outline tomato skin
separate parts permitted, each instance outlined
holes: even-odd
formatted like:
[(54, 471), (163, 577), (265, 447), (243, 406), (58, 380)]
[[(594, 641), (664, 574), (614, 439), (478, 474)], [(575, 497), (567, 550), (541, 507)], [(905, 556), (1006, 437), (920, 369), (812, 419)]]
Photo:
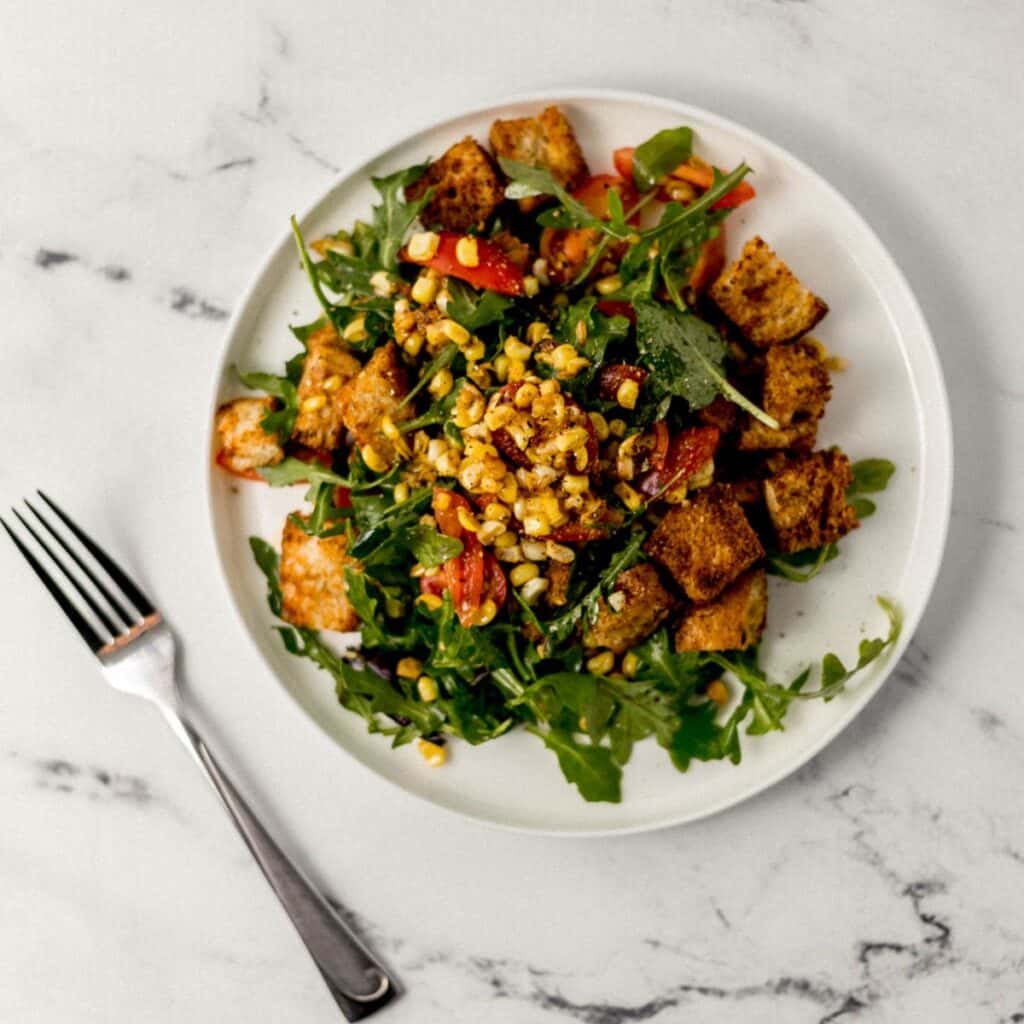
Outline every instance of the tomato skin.
[(638, 487), (641, 493), (648, 497), (655, 495), (673, 480), (681, 484), (713, 457), (720, 441), (720, 431), (715, 427), (694, 427), (683, 430), (671, 437), (660, 463), (656, 463), (652, 454), (652, 469), (639, 480)]
[(467, 499), (451, 491), (439, 489), (434, 492), (432, 503), (432, 510), (441, 532), (456, 539), (462, 539), (465, 530), (459, 521), (458, 512), (461, 507), (471, 513), (472, 509)]
[[(687, 161), (670, 172), (670, 176), (686, 181), (704, 190), (710, 188), (714, 180), (712, 171), (701, 167), (695, 167)], [(748, 181), (742, 180), (736, 187), (712, 205), (712, 209), (718, 210), (735, 208), (755, 198), (756, 190)], [(613, 152), (613, 162), (618, 174), (629, 181), (633, 181), (633, 162), (635, 147), (621, 147)]]
[(608, 194), (613, 188), (617, 191), (624, 210), (628, 212), (638, 202), (639, 196), (630, 176), (622, 177), (615, 175), (602, 174), (592, 176), (585, 181), (571, 194), (584, 205), (593, 216), (606, 221), (610, 216)]
[(555, 528), (548, 534), (548, 538), (559, 543), (586, 543), (606, 538), (609, 534), (608, 530), (595, 527), (589, 527), (576, 523), (570, 523)]
[(474, 267), (466, 267), (458, 261), (456, 254), (458, 242), (468, 236), (457, 232), (440, 232), (438, 247), (434, 255), (426, 260), (411, 259), (407, 249), (403, 249), (398, 256), (401, 260), (432, 268), (440, 274), (460, 278), (476, 288), (490, 290), (506, 295), (518, 296), (523, 294), (523, 272), (498, 245), (486, 239), (476, 238), (479, 264)]
[(613, 164), (619, 176), (628, 181), (633, 181), (633, 163), (635, 147), (623, 147), (616, 149), (613, 153)]
[(602, 368), (599, 377), (599, 391), (602, 399), (608, 401), (615, 401), (619, 386), (626, 380), (631, 380), (642, 386), (649, 375), (648, 371), (642, 367), (630, 364), (611, 364)]
[(630, 320), (631, 323), (636, 323), (636, 313), (631, 303), (623, 300), (603, 299), (599, 299), (596, 304), (596, 308), (603, 314), (610, 317), (617, 316), (623, 316)]

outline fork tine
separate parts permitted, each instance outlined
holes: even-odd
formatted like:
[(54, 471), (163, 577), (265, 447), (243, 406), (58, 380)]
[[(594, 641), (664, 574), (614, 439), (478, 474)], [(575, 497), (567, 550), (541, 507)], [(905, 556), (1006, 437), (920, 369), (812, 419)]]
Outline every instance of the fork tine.
[(32, 553), (22, 542), (5, 521), (0, 517), (0, 522), (14, 543), (47, 589), (92, 651), (96, 653), (104, 646), (104, 642), (76, 608), (68, 599)]
[[(92, 584), (96, 587), (113, 610), (122, 620), (126, 627), (132, 625), (135, 620), (134, 615), (129, 614), (79, 556), (56, 531), (53, 527), (26, 498), (25, 504)], [(114, 629), (98, 611), (94, 608), (115, 635), (120, 630)], [(37, 536), (36, 538), (52, 559), (52, 554)]]
[(156, 608), (145, 594), (137, 587), (120, 567), (97, 545), (42, 491), (38, 490), (39, 495), (77, 538), (127, 596), (144, 619), (156, 612)]
[(127, 620), (124, 626), (118, 626), (88, 591), (68, 570), (64, 563), (59, 559), (51, 548), (16, 509), (12, 508), (12, 512), (22, 526), (33, 538), (46, 554), (57, 566), (68, 581), (112, 636), (116, 636), (131, 624)]

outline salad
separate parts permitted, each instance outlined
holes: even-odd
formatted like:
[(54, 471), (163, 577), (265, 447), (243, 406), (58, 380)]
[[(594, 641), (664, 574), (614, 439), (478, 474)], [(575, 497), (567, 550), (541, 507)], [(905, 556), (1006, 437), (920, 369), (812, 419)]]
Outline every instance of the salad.
[[(870, 514), (895, 467), (882, 458), (851, 461), (839, 448), (817, 449), (817, 430), (842, 362), (809, 333), (829, 310), (760, 236), (751, 238), (727, 265), (724, 230), (734, 209), (757, 198), (746, 163), (722, 170), (695, 153), (693, 130), (675, 126), (610, 155), (614, 173), (592, 173), (564, 111), (551, 106), (533, 117), (493, 122), (487, 148), (470, 136), (456, 142), (438, 159), (372, 180), (381, 199), (365, 221), (308, 243), (292, 219), (298, 255), (320, 310), (317, 320), (291, 329), (299, 345), (281, 373), (239, 372), (240, 382), (256, 394), (230, 400), (217, 411), (218, 465), (229, 473), (276, 487), (304, 485), (304, 503), (287, 517), (277, 546), (255, 536), (250, 540), (286, 650), (316, 663), (333, 678), (339, 703), (397, 746), (415, 742), (428, 765), (443, 765), (455, 739), (475, 746), (520, 729), (535, 736), (586, 801), (620, 801), (622, 771), (636, 742), (653, 737), (682, 772), (696, 760), (741, 759), (741, 738), (781, 729), (794, 701), (831, 698), (899, 638), (900, 610), (878, 597), (888, 622), (883, 636), (863, 640), (851, 666), (831, 652), (793, 679), (770, 679), (757, 660), (768, 608), (768, 578), (806, 586), (839, 555), (838, 542)], [(360, 634), (342, 655), (322, 631)]]

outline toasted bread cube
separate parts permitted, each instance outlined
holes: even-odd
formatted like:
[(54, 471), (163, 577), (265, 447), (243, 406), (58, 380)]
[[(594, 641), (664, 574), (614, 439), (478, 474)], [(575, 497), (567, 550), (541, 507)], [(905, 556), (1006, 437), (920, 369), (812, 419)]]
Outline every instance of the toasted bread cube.
[(848, 458), (836, 449), (793, 456), (763, 484), (765, 501), (779, 552), (787, 553), (816, 548), (836, 541), (859, 525), (855, 511), (846, 501), (846, 490), (853, 478)]
[(283, 448), (277, 435), (265, 431), (261, 425), (262, 419), (276, 408), (276, 400), (270, 396), (235, 399), (222, 405), (216, 413), (215, 424), (220, 444), (217, 460), (225, 468), (239, 476), (253, 475), (257, 468), (271, 466), (281, 462), (284, 456)]
[(468, 136), (451, 147), (437, 160), (432, 163), (420, 179), (405, 189), (407, 200), (417, 199), (432, 187), (433, 195), (421, 214), (421, 219), (427, 226), (456, 231), (481, 230), (504, 199), (503, 184), (489, 155), (472, 137)]
[(358, 629), (359, 617), (348, 600), (345, 573), (346, 567), (360, 569), (359, 563), (347, 554), (347, 539), (344, 535), (322, 538), (308, 535), (289, 516), (283, 531), (279, 573), (282, 601), (282, 618), (294, 625), (312, 629), (327, 629), (345, 632)]
[(598, 614), (594, 623), (585, 630), (583, 641), (586, 648), (607, 648), (618, 654), (623, 653), (642, 641), (657, 629), (672, 611), (677, 601), (662, 583), (655, 567), (650, 563), (642, 563), (619, 574), (612, 592), (624, 595), (624, 603), (618, 612), (604, 598), (600, 599)]
[[(295, 440), (311, 448), (334, 450), (340, 442), (344, 427), (342, 403), (340, 399), (341, 385), (356, 375), (362, 369), (359, 361), (348, 351), (333, 325), (328, 323), (306, 338), (307, 351), (302, 375), (297, 388), (299, 409), (292, 435)], [(326, 403), (317, 409), (304, 409), (308, 399), (323, 396)], [(330, 385), (325, 389), (324, 384), (329, 381)]]
[(758, 642), (763, 632), (767, 606), (767, 591), (766, 574), (764, 568), (755, 568), (744, 573), (721, 593), (717, 599), (707, 604), (689, 606), (682, 618), (676, 633), (676, 651), (720, 651), (744, 649)]
[(345, 425), (353, 434), (360, 448), (371, 445), (386, 463), (393, 463), (396, 455), (395, 444), (382, 430), (384, 418), (388, 416), (395, 425), (412, 417), (414, 412), (411, 403), (399, 408), (399, 404), (408, 392), (407, 374), (400, 360), (397, 346), (391, 341), (376, 350), (364, 367), (341, 388), (340, 397)]
[(813, 419), (800, 421), (775, 430), (748, 415), (744, 416), (743, 425), (736, 442), (738, 451), (761, 451), (787, 449), (806, 451), (812, 450), (817, 440), (818, 421)]
[(810, 330), (829, 312), (826, 303), (804, 287), (787, 266), (760, 237), (755, 237), (746, 243), (739, 259), (728, 266), (712, 285), (708, 293), (729, 319), (738, 326), (748, 340), (758, 347), (766, 347), (796, 339)]
[[(557, 106), (549, 106), (537, 116), (510, 120), (496, 120), (492, 125), (489, 137), (490, 146), (496, 156), (545, 168), (550, 171), (557, 182), (570, 191), (579, 186), (589, 175), (588, 167), (569, 121)], [(544, 201), (542, 197), (531, 197), (518, 201), (522, 210), (527, 213)]]
[(707, 602), (717, 597), (727, 585), (765, 554), (761, 543), (748, 521), (741, 506), (726, 489), (715, 486), (698, 491), (691, 503), (671, 507), (644, 546), (646, 552), (667, 570), (693, 602)]

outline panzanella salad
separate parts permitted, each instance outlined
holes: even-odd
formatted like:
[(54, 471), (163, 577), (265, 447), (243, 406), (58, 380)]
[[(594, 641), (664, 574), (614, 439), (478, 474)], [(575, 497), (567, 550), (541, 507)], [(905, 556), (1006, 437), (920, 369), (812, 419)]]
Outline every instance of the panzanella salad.
[[(741, 737), (779, 729), (794, 700), (835, 697), (852, 676), (897, 641), (898, 608), (879, 598), (889, 624), (884, 636), (862, 641), (853, 666), (830, 653), (792, 680), (771, 680), (758, 665), (758, 646), (766, 621), (769, 575), (805, 584), (837, 557), (837, 542), (875, 508), (866, 495), (883, 489), (894, 467), (880, 458), (852, 463), (839, 448), (816, 449), (817, 431), (840, 363), (808, 334), (829, 310), (760, 236), (751, 238), (727, 266), (723, 230), (732, 211), (755, 198), (745, 163), (723, 171), (695, 154), (689, 127), (670, 128), (611, 157), (615, 173), (592, 174), (564, 112), (552, 106), (534, 117), (494, 122), (487, 147), (467, 136), (434, 161), (372, 180), (381, 198), (366, 220), (307, 244), (293, 219), (297, 250), (322, 315), (293, 332), (301, 346), (280, 375), (240, 373), (242, 384), (263, 394), (231, 400), (217, 412), (218, 462), (228, 472), (275, 486), (305, 485), (305, 503), (286, 518), (279, 546), (251, 538), (286, 649), (318, 664), (334, 678), (339, 702), (398, 745), (415, 741), (428, 764), (441, 766), (455, 737), (475, 746), (522, 728), (538, 738), (586, 800), (619, 801), (622, 770), (636, 741), (653, 736), (681, 772), (695, 760), (741, 759)], [(340, 656), (321, 636), (321, 631), (360, 632), (359, 649)]]

